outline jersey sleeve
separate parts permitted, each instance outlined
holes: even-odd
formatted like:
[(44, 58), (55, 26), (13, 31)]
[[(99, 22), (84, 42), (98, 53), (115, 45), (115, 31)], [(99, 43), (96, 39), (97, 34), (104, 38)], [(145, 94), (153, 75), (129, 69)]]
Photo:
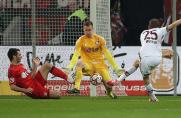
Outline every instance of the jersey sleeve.
[(161, 29), (160, 27), (160, 34), (162, 34), (161, 37), (161, 41), (164, 41), (162, 40), (167, 39), (165, 37), (167, 36), (168, 32), (166, 27), (162, 27)]
[(117, 70), (119, 67), (111, 53), (106, 47), (106, 42), (104, 38), (100, 36), (99, 38), (100, 40), (101, 47), (105, 57), (109, 62), (112, 66), (114, 70)]
[(101, 47), (105, 47), (106, 46), (106, 42), (104, 38), (100, 36), (98, 36), (99, 38), (99, 42), (100, 40)]
[(72, 70), (77, 62), (80, 54), (82, 43), (82, 41), (80, 37), (76, 42), (75, 50), (72, 58), (68, 66), (68, 68), (70, 68)]
[(12, 75), (11, 71), (9, 69), (8, 71), (8, 75), (9, 85), (15, 84), (14, 85), (16, 84), (15, 79)]
[(75, 49), (76, 51), (80, 52), (82, 44), (82, 41), (80, 37), (76, 42)]

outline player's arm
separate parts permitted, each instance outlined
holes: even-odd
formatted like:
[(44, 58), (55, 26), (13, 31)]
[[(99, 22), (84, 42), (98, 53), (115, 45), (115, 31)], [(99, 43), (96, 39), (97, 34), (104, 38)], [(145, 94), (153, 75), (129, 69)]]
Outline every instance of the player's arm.
[(11, 84), (10, 86), (11, 90), (19, 92), (28, 93), (32, 93), (32, 88), (26, 88), (28, 89), (19, 87), (17, 85)]
[(106, 48), (106, 42), (103, 37), (99, 37), (101, 45), (101, 48), (103, 52), (105, 57), (112, 66), (114, 70), (114, 71), (119, 69), (119, 67), (112, 55), (110, 51)]
[(40, 59), (37, 57), (36, 56), (33, 60), (32, 72), (31, 73), (32, 77), (34, 77), (37, 71), (37, 68), (40, 64)]
[(181, 19), (174, 21), (173, 23), (167, 26), (167, 31), (169, 31), (176, 27), (177, 26), (181, 24)]
[(70, 62), (68, 66), (68, 69), (73, 70), (73, 69), (77, 62), (79, 58), (81, 49), (81, 41), (79, 38), (76, 43), (76, 47), (74, 53)]
[(124, 71), (124, 69), (119, 68), (119, 67), (115, 60), (110, 52), (107, 48), (103, 47), (103, 50), (105, 57), (111, 65), (112, 65), (113, 69), (114, 70), (118, 77), (120, 77)]
[(79, 49), (76, 49), (74, 52), (73, 56), (68, 66), (69, 69), (72, 70), (77, 62), (79, 57), (80, 53)]
[(112, 66), (114, 70), (117, 70), (119, 67), (115, 60), (110, 52), (107, 48), (103, 47), (103, 50), (105, 57)]

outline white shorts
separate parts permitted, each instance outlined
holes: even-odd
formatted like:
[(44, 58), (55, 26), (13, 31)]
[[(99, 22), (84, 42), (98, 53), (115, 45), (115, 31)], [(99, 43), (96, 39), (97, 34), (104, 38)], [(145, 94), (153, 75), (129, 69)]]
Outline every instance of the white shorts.
[(140, 70), (143, 76), (149, 75), (153, 69), (159, 65), (161, 61), (162, 57), (156, 56), (154, 57), (144, 57), (140, 59)]

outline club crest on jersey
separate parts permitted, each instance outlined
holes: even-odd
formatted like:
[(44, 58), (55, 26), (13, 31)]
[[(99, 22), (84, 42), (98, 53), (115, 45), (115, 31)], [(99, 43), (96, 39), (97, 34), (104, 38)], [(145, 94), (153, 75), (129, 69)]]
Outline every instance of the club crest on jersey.
[(22, 72), (21, 75), (22, 78), (26, 78), (27, 76), (28, 75), (24, 72)]
[(98, 44), (100, 43), (98, 39), (95, 43), (96, 45), (100, 45)]

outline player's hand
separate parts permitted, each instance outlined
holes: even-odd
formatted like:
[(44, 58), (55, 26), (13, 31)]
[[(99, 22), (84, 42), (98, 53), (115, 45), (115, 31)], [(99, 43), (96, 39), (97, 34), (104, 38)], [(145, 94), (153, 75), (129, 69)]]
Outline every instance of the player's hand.
[(32, 88), (28, 88), (27, 89), (26, 88), (24, 92), (26, 93), (28, 93), (32, 94), (33, 89)]
[(121, 68), (119, 68), (115, 70), (116, 75), (119, 77), (123, 74), (125, 70)]
[(40, 61), (39, 57), (35, 57), (33, 60), (33, 64), (34, 62), (35, 66), (39, 66), (40, 65)]

